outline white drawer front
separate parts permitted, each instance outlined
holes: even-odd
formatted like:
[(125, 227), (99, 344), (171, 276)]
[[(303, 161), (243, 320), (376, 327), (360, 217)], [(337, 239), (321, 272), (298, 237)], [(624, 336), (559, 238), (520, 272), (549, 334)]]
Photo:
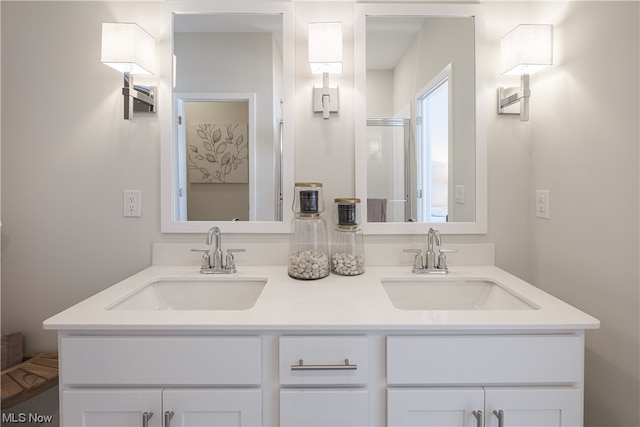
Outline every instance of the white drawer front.
[[(347, 336), (343, 337), (280, 337), (280, 354), (279, 361), (280, 381), (281, 385), (365, 385), (368, 380), (369, 351), (368, 338), (361, 336)], [(299, 365), (302, 359), (302, 366)]]
[(420, 337), (396, 336), (387, 338), (387, 376), (389, 385), (412, 385), (416, 384), (433, 385), (477, 384), (482, 385), (515, 383), (526, 384), (574, 383), (582, 381), (583, 363), (583, 338), (579, 336), (442, 336)]
[(61, 375), (64, 383), (76, 385), (188, 385), (259, 385), (261, 381), (261, 337), (63, 337), (61, 341)]
[(369, 425), (369, 398), (367, 390), (363, 389), (350, 390), (346, 389), (289, 389), (280, 391), (280, 427), (333, 426), (348, 426), (361, 427)]

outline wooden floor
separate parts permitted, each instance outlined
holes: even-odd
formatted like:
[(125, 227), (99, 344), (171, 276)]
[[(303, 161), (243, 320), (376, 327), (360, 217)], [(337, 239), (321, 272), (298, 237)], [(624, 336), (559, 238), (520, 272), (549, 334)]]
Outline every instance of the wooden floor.
[(1, 372), (1, 410), (8, 409), (37, 395), (57, 385), (58, 383), (58, 353), (38, 353), (25, 358), (24, 361)]

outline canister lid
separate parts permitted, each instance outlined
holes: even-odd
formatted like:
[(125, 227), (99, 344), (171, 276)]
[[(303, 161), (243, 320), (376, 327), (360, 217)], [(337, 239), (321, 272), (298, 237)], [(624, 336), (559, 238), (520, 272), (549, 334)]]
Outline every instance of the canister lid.
[(361, 202), (359, 198), (338, 198), (334, 199), (335, 204), (336, 203), (343, 204), (357, 204)]

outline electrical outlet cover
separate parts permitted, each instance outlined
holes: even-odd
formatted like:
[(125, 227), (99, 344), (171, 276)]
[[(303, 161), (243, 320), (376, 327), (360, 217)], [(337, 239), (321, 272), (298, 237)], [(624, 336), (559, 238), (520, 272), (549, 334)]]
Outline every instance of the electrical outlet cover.
[(536, 210), (536, 217), (546, 219), (550, 219), (550, 203), (549, 190), (536, 190), (536, 198), (535, 202)]
[(123, 195), (123, 217), (141, 217), (141, 190), (124, 190)]

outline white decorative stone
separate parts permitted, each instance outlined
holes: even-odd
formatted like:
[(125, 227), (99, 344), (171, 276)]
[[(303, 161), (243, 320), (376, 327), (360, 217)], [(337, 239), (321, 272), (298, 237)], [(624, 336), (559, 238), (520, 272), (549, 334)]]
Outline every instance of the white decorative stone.
[(358, 275), (364, 273), (364, 257), (361, 255), (354, 255), (350, 253), (336, 253), (332, 255), (331, 273), (342, 275)]
[(327, 254), (311, 250), (299, 252), (290, 255), (289, 262), (288, 272), (291, 277), (308, 280), (317, 279), (325, 277), (329, 274), (329, 264)]

